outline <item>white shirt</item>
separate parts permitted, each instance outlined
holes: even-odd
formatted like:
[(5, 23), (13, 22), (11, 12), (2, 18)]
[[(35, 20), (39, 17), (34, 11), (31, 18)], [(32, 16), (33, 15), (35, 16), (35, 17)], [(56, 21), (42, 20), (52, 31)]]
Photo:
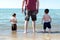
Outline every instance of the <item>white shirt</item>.
[(11, 17), (10, 21), (12, 25), (13, 24), (16, 24), (17, 22), (17, 21), (16, 17)]
[(43, 17), (43, 22), (50, 22), (51, 21), (51, 17), (47, 14), (46, 13)]

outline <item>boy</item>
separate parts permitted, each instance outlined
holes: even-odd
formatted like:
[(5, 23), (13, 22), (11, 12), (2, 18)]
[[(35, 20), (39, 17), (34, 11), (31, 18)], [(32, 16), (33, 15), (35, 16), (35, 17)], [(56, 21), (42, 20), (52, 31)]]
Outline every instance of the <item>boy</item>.
[(51, 17), (47, 14), (49, 13), (49, 9), (45, 9), (44, 13), (45, 11), (45, 14), (42, 19), (42, 20), (44, 23), (43, 27), (44, 31), (45, 33), (46, 31), (47, 26), (49, 30), (50, 33), (51, 31), (51, 23), (50, 25), (51, 21)]
[(16, 31), (17, 30), (17, 26), (16, 22), (17, 24), (16, 13), (14, 13), (11, 18), (10, 21), (12, 25), (12, 31)]

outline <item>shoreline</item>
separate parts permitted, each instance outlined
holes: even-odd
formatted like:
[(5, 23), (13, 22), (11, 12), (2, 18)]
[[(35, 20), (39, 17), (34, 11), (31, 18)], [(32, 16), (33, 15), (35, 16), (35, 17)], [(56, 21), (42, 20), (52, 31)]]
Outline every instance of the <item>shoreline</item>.
[[(55, 25), (55, 24), (51, 26), (51, 31), (60, 31), (60, 25)], [(0, 28), (1, 32), (3, 30), (11, 30), (11, 26), (12, 25), (8, 26), (1, 25)], [(36, 31), (43, 31), (43, 25), (42, 24), (38, 24), (37, 26), (36, 24)], [(24, 25), (20, 26), (17, 26), (17, 30), (20, 31), (20, 30), (24, 30)], [(33, 29), (31, 25), (29, 25), (28, 28), (28, 30), (32, 30)], [(45, 29), (48, 30), (48, 29), (49, 28)]]
[[(5, 28), (5, 27), (3, 27), (1, 26), (2, 28), (0, 28), (0, 40), (60, 40), (60, 29), (58, 27), (59, 27), (58, 25), (51, 25), (56, 27), (53, 28), (53, 30), (51, 31), (51, 33), (49, 33), (47, 32), (47, 33), (43, 33), (42, 31), (43, 31), (43, 28), (42, 25), (36, 25), (36, 33), (34, 33), (32, 32), (32, 26), (30, 24), (28, 29), (28, 33), (27, 34), (22, 33), (24, 32), (24, 26), (22, 26), (20, 27), (19, 25), (17, 30), (17, 32), (13, 32), (11, 31), (11, 27), (10, 26)], [(57, 28), (56, 30), (54, 28)], [(57, 32), (57, 29), (59, 29)], [(58, 26), (58, 27), (57, 26)]]

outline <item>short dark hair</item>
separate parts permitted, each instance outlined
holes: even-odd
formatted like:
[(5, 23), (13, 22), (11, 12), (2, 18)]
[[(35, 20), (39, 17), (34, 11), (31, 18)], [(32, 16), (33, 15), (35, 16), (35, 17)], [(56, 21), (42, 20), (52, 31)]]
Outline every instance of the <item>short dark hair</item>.
[(16, 16), (16, 13), (15, 13), (11, 16)]
[(48, 14), (49, 13), (49, 9), (45, 9), (45, 13)]

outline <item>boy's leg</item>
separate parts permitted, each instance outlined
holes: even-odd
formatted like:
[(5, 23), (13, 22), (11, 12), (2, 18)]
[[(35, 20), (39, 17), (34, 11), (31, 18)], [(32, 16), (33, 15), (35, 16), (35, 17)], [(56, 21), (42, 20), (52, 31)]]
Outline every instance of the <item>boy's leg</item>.
[(44, 29), (44, 32), (46, 32), (46, 29)]
[(49, 21), (47, 24), (47, 26), (49, 30), (50, 33), (51, 31), (51, 25)]
[(14, 31), (14, 24), (12, 24), (12, 31)]
[(46, 24), (45, 22), (43, 26), (44, 32), (46, 32)]
[(15, 31), (15, 26), (16, 25), (12, 24), (12, 31)]
[(18, 25), (14, 24), (14, 30), (17, 31), (17, 26)]
[(13, 32), (13, 23), (11, 29)]
[(48, 22), (48, 27), (50, 33), (51, 31), (51, 26), (50, 22)]
[(51, 29), (49, 29), (49, 34), (51, 31)]
[(17, 31), (17, 25), (16, 24), (12, 24), (12, 31)]

